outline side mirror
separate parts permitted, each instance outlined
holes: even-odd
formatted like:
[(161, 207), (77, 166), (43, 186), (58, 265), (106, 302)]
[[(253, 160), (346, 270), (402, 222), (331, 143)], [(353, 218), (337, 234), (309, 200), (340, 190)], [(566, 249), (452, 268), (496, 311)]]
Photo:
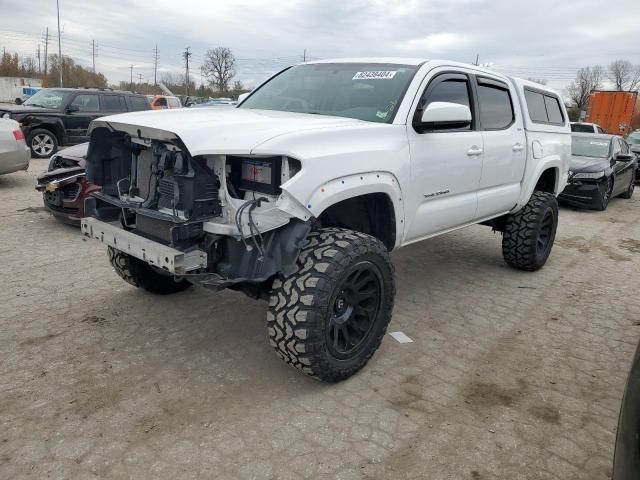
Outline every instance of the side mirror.
[(620, 153), (616, 155), (614, 159), (617, 162), (625, 162), (632, 161), (634, 157), (632, 154), (628, 154)]
[(471, 124), (472, 119), (472, 115), (469, 107), (460, 104), (448, 102), (432, 102), (422, 112), (420, 123), (423, 128), (430, 129), (462, 128)]
[(250, 94), (252, 92), (247, 92), (240, 94), (238, 97), (238, 103), (240, 103), (246, 99)]
[(77, 112), (80, 110), (79, 106), (73, 104), (69, 104), (66, 109), (67, 113), (70, 113)]

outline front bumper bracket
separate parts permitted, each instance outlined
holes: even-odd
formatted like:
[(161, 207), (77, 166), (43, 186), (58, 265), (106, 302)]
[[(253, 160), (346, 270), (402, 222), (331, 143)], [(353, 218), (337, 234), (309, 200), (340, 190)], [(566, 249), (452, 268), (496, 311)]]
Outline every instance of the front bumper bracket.
[(81, 230), (84, 235), (148, 263), (148, 264), (177, 275), (183, 275), (198, 269), (207, 269), (207, 253), (201, 250), (195, 249), (184, 252), (124, 230), (117, 225), (100, 221), (91, 217), (81, 219)]

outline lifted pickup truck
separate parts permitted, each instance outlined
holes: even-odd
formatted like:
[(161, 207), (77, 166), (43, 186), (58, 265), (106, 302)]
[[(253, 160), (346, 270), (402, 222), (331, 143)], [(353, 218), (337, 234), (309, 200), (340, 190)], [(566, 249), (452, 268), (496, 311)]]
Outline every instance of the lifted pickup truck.
[(558, 94), (538, 84), (510, 78), (479, 67), (445, 61), (374, 58), (303, 63), (283, 70), (257, 88), (235, 108), (145, 112), (107, 117), (93, 122), (87, 162), (88, 181), (102, 188), (86, 201), (82, 233), (107, 245), (109, 258), (117, 274), (133, 285), (160, 294), (182, 291), (193, 284), (212, 289), (232, 288), (269, 301), (267, 323), (270, 342), (283, 361), (318, 379), (331, 382), (347, 378), (363, 367), (379, 346), (391, 317), (395, 293), (394, 275), (389, 251), (478, 222), (501, 232), (504, 261), (516, 268), (533, 272), (545, 265), (554, 241), (558, 217), (556, 196), (566, 187), (571, 141), (567, 114)]

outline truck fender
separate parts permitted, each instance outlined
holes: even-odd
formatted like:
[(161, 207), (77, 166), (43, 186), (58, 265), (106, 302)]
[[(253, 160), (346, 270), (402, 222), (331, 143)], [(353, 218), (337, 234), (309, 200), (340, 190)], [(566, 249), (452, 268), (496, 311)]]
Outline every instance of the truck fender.
[[(311, 191), (304, 204), (298, 199), (298, 208), (293, 208), (293, 202), (284, 202), (279, 208), (285, 209), (289, 205), (289, 213), (303, 220), (307, 219), (309, 214), (317, 218), (329, 207), (344, 200), (372, 193), (382, 193), (387, 195), (391, 201), (395, 212), (396, 242), (403, 238), (404, 222), (404, 201), (399, 182), (392, 173), (378, 171), (380, 172), (366, 172), (354, 174), (330, 180)], [(287, 190), (285, 185), (282, 190)], [(289, 200), (292, 195), (288, 195)]]
[(528, 181), (522, 185), (521, 195), (514, 210), (518, 210), (528, 203), (540, 178), (545, 170), (554, 169), (556, 174), (556, 182), (553, 193), (557, 196), (564, 190), (567, 182), (567, 172), (563, 172), (563, 164), (560, 155), (554, 154), (539, 159), (532, 167), (531, 172), (525, 172), (525, 177)]

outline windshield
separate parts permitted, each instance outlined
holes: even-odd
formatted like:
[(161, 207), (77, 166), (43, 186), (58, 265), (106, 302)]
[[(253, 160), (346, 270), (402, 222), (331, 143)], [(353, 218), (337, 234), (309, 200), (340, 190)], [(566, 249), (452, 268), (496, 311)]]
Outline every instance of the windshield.
[(594, 130), (594, 126), (590, 124), (571, 124), (571, 130), (572, 132), (583, 133), (595, 133)]
[(386, 124), (391, 122), (406, 90), (418, 67), (414, 66), (393, 64), (335, 63), (333, 64), (308, 64), (291, 67), (266, 83), (245, 100), (239, 108), (272, 110), (345, 117)]
[(23, 103), (24, 105), (54, 109), (59, 109), (63, 104), (65, 99), (69, 94), (70, 92), (62, 90), (44, 89), (37, 92)]
[(640, 133), (631, 133), (633, 134), (629, 134), (626, 139), (627, 143), (632, 144), (640, 144)]
[(582, 156), (598, 158), (607, 158), (609, 154), (610, 140), (596, 137), (580, 137), (574, 136), (572, 139), (572, 155), (577, 156)]

